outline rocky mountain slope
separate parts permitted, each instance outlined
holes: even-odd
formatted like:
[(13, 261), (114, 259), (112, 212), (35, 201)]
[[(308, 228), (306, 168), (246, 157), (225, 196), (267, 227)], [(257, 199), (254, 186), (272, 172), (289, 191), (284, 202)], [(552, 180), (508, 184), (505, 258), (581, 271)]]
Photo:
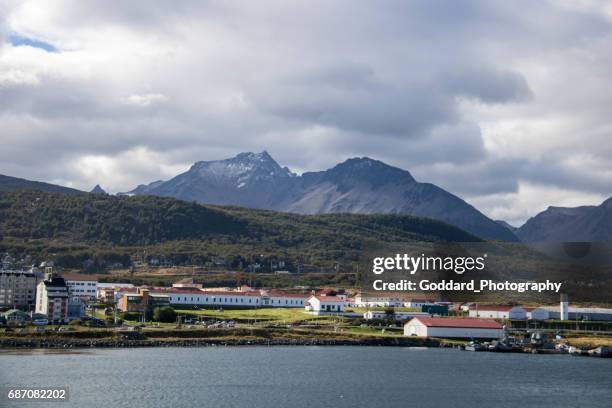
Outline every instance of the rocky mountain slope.
[(607, 242), (612, 241), (612, 197), (598, 206), (584, 206), (571, 208), (563, 207), (550, 207), (529, 220), (515, 232), (522, 242)]
[(369, 158), (352, 158), (326, 171), (311, 172), (298, 176), (285, 167), (281, 167), (266, 151), (259, 153), (243, 153), (226, 160), (196, 162), (188, 171), (166, 181), (158, 181), (145, 186), (140, 186), (126, 194), (137, 195), (141, 194), (172, 197), (207, 204), (234, 205), (252, 208), (269, 209), (304, 214), (347, 213), (370, 214), (405, 214), (436, 219), (459, 227), (477, 236), (487, 239), (515, 241), (516, 237), (511, 231), (491, 220), (460, 198), (432, 184), (417, 182), (409, 172)]

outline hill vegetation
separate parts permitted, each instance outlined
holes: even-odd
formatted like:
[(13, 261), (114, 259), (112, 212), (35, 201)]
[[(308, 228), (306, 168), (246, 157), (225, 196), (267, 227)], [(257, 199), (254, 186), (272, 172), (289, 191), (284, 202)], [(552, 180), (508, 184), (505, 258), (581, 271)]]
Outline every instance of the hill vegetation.
[(334, 263), (357, 261), (360, 252), (368, 242), (440, 241), (478, 241), (475, 237), (455, 227), (435, 220), (401, 215), (361, 215), (351, 214), (301, 215), (233, 207), (205, 206), (172, 198), (148, 196), (126, 197), (83, 193), (72, 195), (29, 191), (0, 192), (0, 251), (23, 257), (28, 256), (35, 259), (53, 259), (64, 267), (81, 267), (85, 261), (93, 262), (93, 267), (100, 269), (112, 263), (129, 264), (130, 258), (136, 253), (148, 258), (157, 257), (173, 265), (201, 265), (221, 257), (233, 268), (244, 269), (250, 264), (260, 263), (263, 271), (272, 261), (281, 260), (286, 263), (286, 269), (296, 269), (296, 264), (332, 267)]

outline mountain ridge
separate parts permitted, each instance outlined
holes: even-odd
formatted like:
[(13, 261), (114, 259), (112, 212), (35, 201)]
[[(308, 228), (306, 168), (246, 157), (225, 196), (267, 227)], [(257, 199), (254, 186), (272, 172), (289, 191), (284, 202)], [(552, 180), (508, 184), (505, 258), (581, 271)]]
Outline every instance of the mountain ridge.
[(609, 198), (597, 206), (562, 207), (552, 206), (532, 217), (515, 232), (522, 242), (612, 242), (612, 198)]
[(327, 170), (305, 173), (300, 176), (279, 165), (267, 152), (257, 153), (245, 152), (228, 159), (196, 162), (186, 171), (166, 181), (143, 185), (125, 194), (134, 195), (144, 194), (171, 197), (212, 205), (234, 205), (251, 208), (266, 209), (302, 214), (348, 213), (364, 214), (403, 214), (440, 220), (456, 226), (485, 239), (516, 241), (514, 234), (487, 217), (465, 201), (433, 184), (419, 182), (407, 171), (367, 157), (350, 158)]
[(0, 191), (14, 191), (28, 189), (36, 190), (53, 193), (74, 194), (81, 194), (85, 192), (75, 189), (49, 183), (24, 179), (0, 174)]

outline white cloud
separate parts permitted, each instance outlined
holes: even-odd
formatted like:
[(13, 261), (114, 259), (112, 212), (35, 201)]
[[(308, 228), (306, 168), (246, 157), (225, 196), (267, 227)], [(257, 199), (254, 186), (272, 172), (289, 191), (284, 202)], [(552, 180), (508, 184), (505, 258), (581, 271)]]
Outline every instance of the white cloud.
[(143, 107), (147, 107), (153, 104), (161, 103), (167, 100), (167, 99), (163, 94), (153, 93), (147, 94), (140, 94), (142, 95), (134, 94), (121, 99), (123, 102), (129, 105), (134, 105)]
[[(389, 1), (382, 5), (351, 1), (185, 1), (155, 0), (144, 6), (138, 1), (61, 0), (52, 2), (29, 0), (2, 3), (0, 11), (0, 173), (59, 182), (87, 189), (98, 183), (114, 193), (160, 178), (167, 178), (198, 160), (223, 158), (244, 150), (269, 150), (281, 164), (300, 171), (325, 169), (350, 156), (371, 156), (411, 171), (418, 179), (434, 182), (474, 203), (488, 215), (518, 222), (548, 206), (569, 202), (564, 193), (581, 203), (612, 195), (612, 126), (608, 115), (612, 100), (612, 16), (609, 3), (596, 1), (556, 1), (482, 2), (465, 0), (448, 3)], [(10, 32), (53, 45), (58, 51), (53, 53), (27, 46), (15, 47), (6, 41)]]

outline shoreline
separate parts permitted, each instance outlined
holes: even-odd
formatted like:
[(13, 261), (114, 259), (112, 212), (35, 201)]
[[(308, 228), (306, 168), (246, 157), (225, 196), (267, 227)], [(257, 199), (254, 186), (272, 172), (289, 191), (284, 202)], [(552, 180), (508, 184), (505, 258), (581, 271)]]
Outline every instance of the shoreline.
[(370, 346), (393, 347), (426, 347), (430, 348), (453, 347), (451, 344), (428, 338), (423, 339), (387, 337), (387, 338), (335, 339), (331, 338), (312, 338), (296, 339), (272, 338), (268, 339), (262, 338), (231, 338), (225, 339), (221, 338), (165, 339), (52, 339), (17, 338), (0, 339), (0, 349), (62, 349), (95, 348), (174, 347), (200, 347), (223, 346)]

